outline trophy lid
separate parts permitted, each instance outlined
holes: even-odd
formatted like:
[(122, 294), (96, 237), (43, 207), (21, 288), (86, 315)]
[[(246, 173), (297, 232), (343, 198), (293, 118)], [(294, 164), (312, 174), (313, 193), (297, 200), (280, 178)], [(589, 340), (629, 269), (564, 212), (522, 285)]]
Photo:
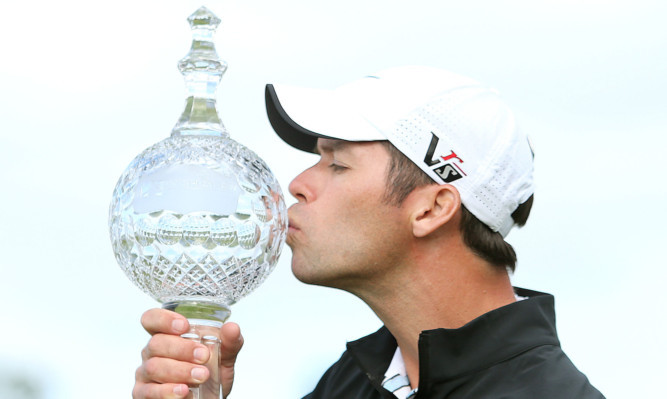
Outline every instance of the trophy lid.
[(207, 135), (228, 137), (228, 133), (219, 117), (216, 106), (216, 94), (219, 83), (227, 67), (227, 63), (219, 58), (213, 40), (213, 36), (221, 20), (207, 8), (202, 6), (189, 17), (188, 21), (191, 27), (193, 40), (190, 50), (178, 63), (178, 67), (185, 80), (187, 95), (185, 108), (178, 121), (172, 130), (172, 136), (187, 135)]

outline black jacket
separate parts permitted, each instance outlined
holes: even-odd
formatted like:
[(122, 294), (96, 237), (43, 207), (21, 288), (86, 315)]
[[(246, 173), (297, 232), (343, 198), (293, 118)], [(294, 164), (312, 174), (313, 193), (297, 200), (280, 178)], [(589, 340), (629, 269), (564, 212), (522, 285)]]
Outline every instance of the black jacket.
[[(419, 365), (420, 375), (418, 392), (414, 399), (436, 398), (497, 399), (599, 399), (604, 397), (572, 363), (561, 349), (555, 327), (554, 297), (550, 295), (517, 288), (517, 295), (530, 298), (497, 309), (483, 315), (458, 329), (441, 329), (422, 331), (419, 340)], [(348, 343), (346, 352), (324, 375), (313, 392), (304, 398), (310, 399), (340, 399), (395, 398), (393, 394), (380, 386), (396, 348), (397, 343), (387, 328), (383, 327), (375, 333), (356, 341)]]

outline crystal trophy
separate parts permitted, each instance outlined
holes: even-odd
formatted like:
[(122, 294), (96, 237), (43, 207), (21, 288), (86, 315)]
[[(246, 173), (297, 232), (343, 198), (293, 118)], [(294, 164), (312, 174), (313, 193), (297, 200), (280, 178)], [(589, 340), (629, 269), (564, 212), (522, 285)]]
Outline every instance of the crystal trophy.
[(109, 224), (112, 246), (118, 263), (127, 276), (141, 289), (163, 304), (163, 308), (176, 311), (189, 319), (191, 331), (183, 336), (203, 343), (211, 348), (211, 358), (207, 366), (212, 374), (207, 382), (191, 389), (195, 399), (219, 398), (221, 394), (219, 370), (219, 329), (230, 314), (230, 306), (260, 285), (275, 267), (285, 240), (287, 221), (287, 214), (281, 188), (267, 165), (252, 151), (231, 139), (220, 119), (216, 107), (216, 89), (227, 66), (218, 58), (212, 38), (220, 20), (203, 6), (188, 18), (193, 34), (191, 50), (177, 65), (186, 82), (187, 96), (185, 108), (169, 137), (146, 149), (133, 160), (120, 177), (114, 191), (109, 212)]

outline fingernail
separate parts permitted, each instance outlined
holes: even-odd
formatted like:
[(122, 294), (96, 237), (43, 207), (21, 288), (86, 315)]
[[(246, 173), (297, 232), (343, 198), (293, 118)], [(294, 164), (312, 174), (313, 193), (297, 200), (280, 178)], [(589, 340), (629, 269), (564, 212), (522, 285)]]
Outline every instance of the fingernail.
[(181, 332), (185, 330), (186, 326), (186, 324), (184, 320), (181, 319), (177, 319), (172, 322), (172, 329), (177, 332)]
[(194, 350), (194, 359), (199, 362), (202, 363), (207, 360), (208, 354), (208, 349), (200, 347)]
[(174, 394), (178, 395), (179, 397), (183, 397), (187, 394), (189, 390), (183, 385), (176, 385), (173, 390)]
[(192, 378), (197, 382), (203, 382), (206, 377), (206, 369), (197, 367), (192, 369), (191, 374)]

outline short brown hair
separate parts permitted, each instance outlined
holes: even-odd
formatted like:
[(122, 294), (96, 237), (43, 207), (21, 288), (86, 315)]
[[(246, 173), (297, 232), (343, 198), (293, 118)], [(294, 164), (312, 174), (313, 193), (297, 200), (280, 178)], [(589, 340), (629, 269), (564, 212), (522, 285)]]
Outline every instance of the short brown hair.
[[(469, 211), (462, 204), (462, 217), (460, 227), (464, 243), (478, 256), (495, 266), (515, 271), (517, 258), (513, 247), (505, 241), (501, 234), (492, 230)], [(382, 141), (390, 155), (390, 162), (387, 173), (387, 187), (384, 202), (399, 206), (414, 189), (425, 185), (436, 184), (432, 179), (388, 141)], [(515, 223), (519, 226), (523, 226), (527, 221), (533, 202), (532, 194), (527, 201), (519, 205), (512, 215)]]

